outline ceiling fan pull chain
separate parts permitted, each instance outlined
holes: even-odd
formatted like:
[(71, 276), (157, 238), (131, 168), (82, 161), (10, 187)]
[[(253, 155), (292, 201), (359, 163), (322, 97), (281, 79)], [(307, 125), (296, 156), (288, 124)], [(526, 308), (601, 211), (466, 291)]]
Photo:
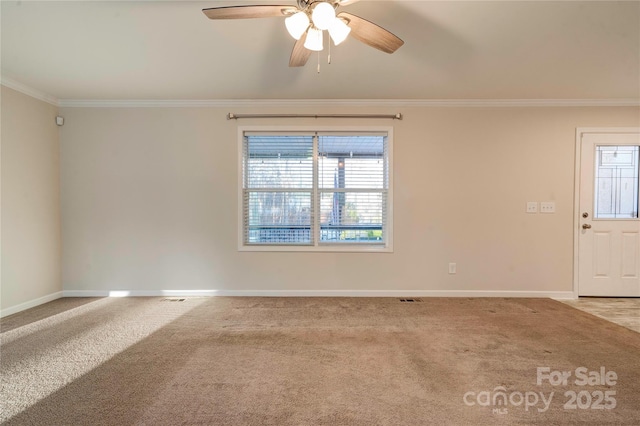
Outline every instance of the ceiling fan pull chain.
[(318, 51), (317, 54), (317, 72), (319, 75), (320, 71), (320, 51)]
[(331, 64), (331, 40), (329, 37), (328, 44), (328, 64)]

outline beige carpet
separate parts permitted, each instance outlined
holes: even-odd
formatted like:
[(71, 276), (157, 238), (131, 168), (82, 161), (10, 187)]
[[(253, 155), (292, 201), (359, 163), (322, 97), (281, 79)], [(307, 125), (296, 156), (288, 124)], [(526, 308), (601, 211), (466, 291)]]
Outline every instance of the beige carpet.
[[(640, 424), (640, 334), (554, 301), (539, 299), (425, 299), (421, 302), (404, 302), (390, 298), (230, 298), (216, 297), (169, 301), (157, 298), (95, 299), (62, 299), (2, 320), (0, 399), (0, 420), (9, 425), (445, 425), (536, 424)], [(593, 376), (603, 367), (617, 375), (614, 385), (610, 374), (608, 384), (575, 384), (582, 366)], [(537, 369), (547, 367), (553, 379), (557, 370), (571, 372), (566, 384), (551, 385), (546, 379), (537, 385)], [(507, 396), (505, 405), (502, 398), (492, 398), (502, 389)]]

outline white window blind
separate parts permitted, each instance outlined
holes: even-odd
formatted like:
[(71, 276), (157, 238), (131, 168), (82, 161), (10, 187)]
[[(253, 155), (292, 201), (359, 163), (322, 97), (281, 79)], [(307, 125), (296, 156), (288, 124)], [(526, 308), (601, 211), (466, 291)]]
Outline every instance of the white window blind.
[(385, 138), (381, 136), (318, 136), (318, 150), (319, 176), (318, 182), (320, 197), (320, 242), (343, 243), (347, 242), (358, 243), (365, 242), (370, 243), (383, 242), (386, 212), (387, 172), (385, 149)]
[(268, 134), (244, 133), (242, 155), (242, 244), (246, 246), (323, 246), (340, 245), (385, 246), (388, 241), (389, 161), (387, 134), (325, 134), (297, 135), (284, 133)]
[(313, 244), (312, 222), (313, 204), (313, 136), (267, 136), (246, 136), (244, 144), (244, 226), (246, 244)]

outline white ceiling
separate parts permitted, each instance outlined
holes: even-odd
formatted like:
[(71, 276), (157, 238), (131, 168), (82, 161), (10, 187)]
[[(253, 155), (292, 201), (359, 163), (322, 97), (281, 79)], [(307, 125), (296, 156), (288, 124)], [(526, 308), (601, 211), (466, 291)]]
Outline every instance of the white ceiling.
[(340, 8), (377, 23), (403, 39), (406, 44), (391, 56), (369, 47), (352, 38), (332, 50), (332, 64), (322, 52), (320, 74), (316, 73), (317, 59), (315, 53), (304, 68), (287, 67), (293, 41), (285, 30), (283, 18), (213, 21), (203, 16), (202, 8), (247, 4), (295, 4), (294, 0), (205, 1), (102, 1), (1, 1), (1, 76), (62, 99), (398, 99), (640, 99), (640, 1), (529, 1), (363, 1)]

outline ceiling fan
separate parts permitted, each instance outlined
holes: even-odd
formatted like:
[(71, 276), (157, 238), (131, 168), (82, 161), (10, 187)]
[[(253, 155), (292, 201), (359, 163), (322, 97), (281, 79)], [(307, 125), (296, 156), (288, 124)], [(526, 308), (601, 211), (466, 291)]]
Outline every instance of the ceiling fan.
[(390, 54), (394, 52), (405, 43), (402, 40), (387, 30), (361, 17), (345, 12), (336, 13), (337, 7), (354, 3), (359, 0), (297, 0), (297, 6), (283, 5), (251, 5), (218, 7), (203, 9), (203, 13), (210, 19), (235, 19), (277, 17), (286, 17), (285, 22), (286, 27), (292, 37), (296, 39), (289, 63), (290, 68), (304, 66), (313, 51), (323, 51), (323, 31), (327, 30), (335, 45), (340, 44), (350, 34), (356, 39), (374, 48)]

